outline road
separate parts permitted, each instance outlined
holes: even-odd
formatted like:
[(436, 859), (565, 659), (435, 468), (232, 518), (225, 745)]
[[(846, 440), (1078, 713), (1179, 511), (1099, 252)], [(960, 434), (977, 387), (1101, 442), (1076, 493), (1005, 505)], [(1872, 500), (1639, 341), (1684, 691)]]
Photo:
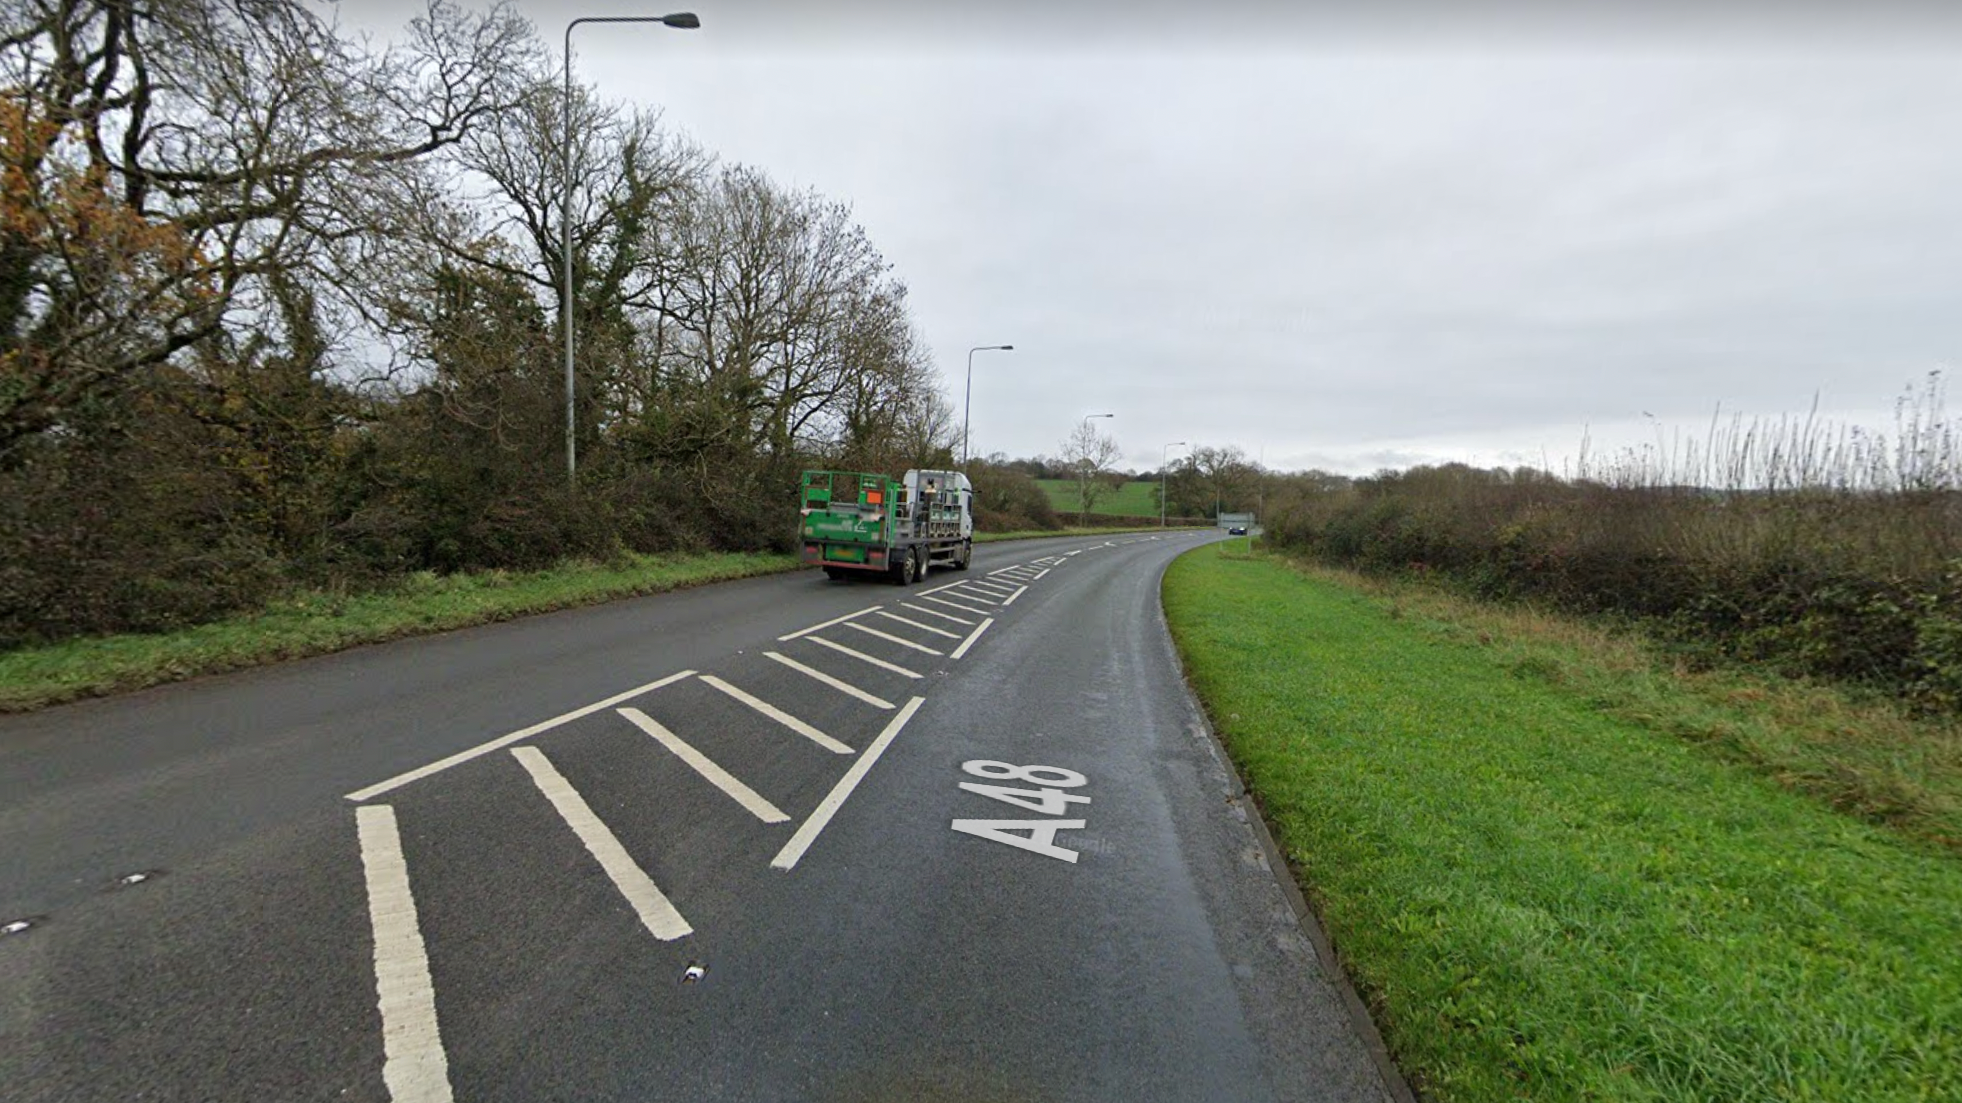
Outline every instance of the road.
[(0, 948), (0, 1083), (8, 1100), (810, 1100), (814, 1101), (1367, 1100), (1401, 1099), (1275, 870), (1266, 843), (1179, 675), (1156, 596), (1165, 564), (1208, 534), (986, 544), (969, 572), (935, 572), (914, 587), (826, 582), (815, 571), (737, 582), (368, 648), (0, 720)]

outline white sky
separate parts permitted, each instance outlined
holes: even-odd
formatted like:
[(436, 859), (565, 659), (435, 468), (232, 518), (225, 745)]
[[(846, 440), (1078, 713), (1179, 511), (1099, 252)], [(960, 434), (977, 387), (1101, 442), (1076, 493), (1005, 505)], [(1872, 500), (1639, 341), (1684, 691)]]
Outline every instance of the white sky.
[[(1933, 368), (1962, 368), (1962, 5), (1386, 3), (1365, 21), (1325, 3), (873, 3), (699, 0), (702, 30), (583, 26), (575, 35), (575, 75), (606, 97), (664, 110), (667, 123), (719, 155), (848, 202), (906, 284), (959, 416), (968, 347), (1012, 342), (1017, 350), (974, 357), (972, 451), (1053, 455), (1079, 417), (1105, 412), (1131, 466), (1156, 468), (1166, 441), (1238, 445), (1282, 470), (1313, 466), (1352, 473), (1441, 460), (1563, 467), (1588, 431), (1597, 450), (1655, 440), (1657, 427), (1699, 436), (1715, 408), (1767, 416), (1807, 409), (1892, 432), (1892, 400)], [(660, 14), (631, 1), (520, 0), (554, 54), (573, 15)], [(342, 0), (344, 21), (385, 30), (410, 14), (383, 0)]]

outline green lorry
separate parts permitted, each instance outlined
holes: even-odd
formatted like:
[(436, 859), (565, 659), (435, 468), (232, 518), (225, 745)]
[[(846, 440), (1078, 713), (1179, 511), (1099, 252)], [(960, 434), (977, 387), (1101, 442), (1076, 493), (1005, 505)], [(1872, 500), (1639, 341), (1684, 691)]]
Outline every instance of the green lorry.
[(871, 473), (814, 470), (802, 473), (801, 552), (804, 563), (821, 567), (832, 580), (882, 575), (903, 586), (911, 584), (936, 565), (965, 571), (971, 562), (973, 529), (973, 491), (967, 476), (954, 471), (908, 470), (899, 480)]

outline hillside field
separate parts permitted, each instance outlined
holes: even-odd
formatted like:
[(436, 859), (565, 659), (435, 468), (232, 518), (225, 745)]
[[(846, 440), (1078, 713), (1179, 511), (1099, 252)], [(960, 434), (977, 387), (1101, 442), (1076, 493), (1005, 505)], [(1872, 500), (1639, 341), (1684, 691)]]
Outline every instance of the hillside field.
[[(1096, 503), (1092, 513), (1104, 515), (1137, 516), (1156, 516), (1160, 513), (1156, 492), (1159, 484), (1154, 480), (1139, 480), (1125, 483), (1115, 491), (1106, 490)], [(1078, 507), (1074, 480), (1054, 479), (1037, 479), (1037, 483), (1049, 497), (1053, 508), (1059, 513), (1074, 514)]]

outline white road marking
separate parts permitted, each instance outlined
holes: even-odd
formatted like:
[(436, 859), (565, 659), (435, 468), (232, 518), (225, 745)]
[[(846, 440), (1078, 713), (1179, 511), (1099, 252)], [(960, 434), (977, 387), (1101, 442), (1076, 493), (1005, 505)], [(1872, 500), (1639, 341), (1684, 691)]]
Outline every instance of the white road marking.
[(493, 751), (632, 698), (693, 676), (695, 671), (685, 670), (659, 680), (646, 684), (508, 734), (366, 788), (347, 794), (345, 799), (361, 802), (489, 753)]
[(850, 628), (929, 655), (942, 656), (944, 652), (889, 633), (854, 622), (846, 626)]
[(377, 999), (382, 1025), (384, 1081), (393, 1103), (449, 1103), (454, 1098), (447, 1076), (447, 1060), (440, 1036), (426, 951), (420, 931), (393, 807), (375, 804), (355, 809), (373, 935)]
[(703, 675), (700, 680), (765, 716), (777, 722), (835, 753), (848, 755), (854, 753), (852, 748), (799, 719), (752, 695), (712, 675)]
[(1019, 565), (1013, 566), (996, 570), (989, 573), (989, 577), (1004, 575), (1021, 574), (1032, 573), (1035, 568)]
[(987, 609), (974, 607), (938, 597), (927, 596), (922, 599), (977, 615), (983, 616), (987, 615)]
[(878, 667), (914, 679), (919, 679), (922, 675), (909, 669), (818, 636), (809, 636), (806, 640)]
[(1072, 557), (1081, 554), (1086, 549), (1079, 549), (1066, 553), (1067, 556)]
[(1038, 572), (1028, 580), (1032, 582), (1041, 578), (1051, 571), (1050, 570), (1054, 568), (1046, 568)]
[(969, 592), (965, 590), (951, 595), (965, 601), (979, 602), (991, 606), (999, 604), (999, 595), (982, 592)]
[(986, 618), (952, 653), (950, 658), (955, 659), (962, 658), (972, 645), (987, 628), (994, 623), (993, 618)]
[(1013, 604), (1016, 599), (1029, 589), (1027, 585), (1018, 588), (1015, 592), (1009, 595), (1002, 603), (1003, 607)]
[(959, 633), (952, 632), (888, 612), (882, 612), (877, 615), (947, 638), (960, 639)]
[(793, 869), (823, 829), (922, 704), (925, 698), (916, 696), (911, 698), (834, 787), (771, 862), (771, 868), (787, 871)]
[(786, 642), (833, 625), (843, 623), (877, 610), (883, 606), (875, 605), (865, 609), (796, 631), (788, 635), (778, 637), (779, 642)]
[(638, 709), (627, 707), (615, 711), (667, 748), (704, 778), (765, 823), (779, 823), (790, 818), (773, 804), (661, 724)]
[(1005, 593), (1015, 588), (1016, 584), (1012, 582), (1005, 582), (988, 579), (978, 579), (969, 581), (965, 584), (972, 588), (995, 594)]
[(902, 603), (903, 607), (921, 613), (938, 617), (946, 620), (965, 625), (971, 625), (976, 622), (970, 620), (909, 603)]
[(922, 595), (935, 593), (962, 585), (967, 580), (960, 580), (929, 589), (919, 590), (914, 592)]
[(837, 690), (879, 708), (889, 710), (895, 707), (893, 704), (821, 671), (807, 666), (777, 652), (765, 652), (766, 657), (785, 665)]
[(658, 940), (671, 941), (692, 934), (693, 930), (578, 793), (539, 750), (533, 747), (516, 747), (510, 752), (530, 774), (536, 786), (551, 802), (628, 901), (644, 925)]

